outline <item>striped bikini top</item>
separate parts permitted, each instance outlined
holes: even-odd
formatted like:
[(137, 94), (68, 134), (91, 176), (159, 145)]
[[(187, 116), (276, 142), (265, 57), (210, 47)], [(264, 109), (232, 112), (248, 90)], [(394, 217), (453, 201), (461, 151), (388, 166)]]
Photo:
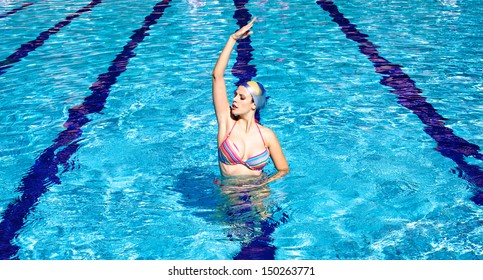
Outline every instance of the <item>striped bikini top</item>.
[[(235, 122), (229, 133), (219, 147), (218, 151), (218, 155), (219, 161), (223, 163), (228, 165), (232, 165), (241, 164), (252, 170), (262, 170), (264, 166), (268, 163), (269, 159), (269, 152), (267, 148), (262, 152), (249, 158), (244, 162), (238, 154), (239, 151), (235, 144), (228, 140), (231, 133), (237, 122)], [(263, 142), (265, 147), (266, 146), (258, 124), (256, 124)]]

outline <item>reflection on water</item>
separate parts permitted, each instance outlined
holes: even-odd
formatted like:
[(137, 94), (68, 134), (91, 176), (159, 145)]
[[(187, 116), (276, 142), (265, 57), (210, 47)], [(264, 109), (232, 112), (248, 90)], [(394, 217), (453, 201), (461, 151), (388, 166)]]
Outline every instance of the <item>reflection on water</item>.
[(279, 224), (287, 222), (288, 216), (282, 213), (280, 218), (275, 219), (275, 214), (281, 210), (273, 202), (269, 202), (270, 189), (268, 185), (261, 186), (256, 184), (267, 175), (262, 173), (262, 177), (254, 178), (228, 178), (217, 180), (214, 174), (205, 172), (200, 169), (192, 168), (183, 171), (178, 177), (175, 191), (183, 194), (182, 199), (178, 202), (191, 209), (195, 215), (199, 216), (210, 222), (226, 225), (228, 229), (225, 233), (228, 239), (241, 244), (241, 250), (232, 258), (237, 259), (274, 259), (276, 250), (271, 235)]
[(438, 1), (442, 4), (441, 5), (445, 6), (454, 7), (458, 7), (458, 5), (457, 0), (440, 0)]
[(198, 9), (206, 5), (206, 1), (200, 0), (185, 0), (186, 3), (187, 1), (190, 7), (190, 10), (193, 11)]

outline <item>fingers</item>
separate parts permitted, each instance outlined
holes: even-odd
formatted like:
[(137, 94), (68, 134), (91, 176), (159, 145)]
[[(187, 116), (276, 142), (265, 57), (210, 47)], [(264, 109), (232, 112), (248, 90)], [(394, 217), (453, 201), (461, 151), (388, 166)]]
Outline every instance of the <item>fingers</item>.
[(240, 30), (244, 30), (244, 32), (245, 32), (251, 28), (252, 28), (256, 19), (256, 17), (254, 17), (249, 23), (244, 26), (240, 28)]
[(254, 17), (249, 23), (241, 28), (240, 31), (243, 32), (242, 38), (245, 38), (254, 33), (250, 30), (253, 26), (256, 19), (256, 17)]
[(254, 22), (256, 21), (257, 17), (254, 17), (247, 25), (253, 26)]
[(240, 38), (240, 39), (244, 39), (251, 35), (252, 34), (254, 33), (251, 31), (247, 31), (241, 35)]
[(254, 17), (249, 23), (242, 27), (237, 31), (235, 33), (235, 40), (242, 39), (243, 39), (245, 38), (254, 33), (250, 30), (253, 26), (255, 21), (256, 21), (257, 17)]
[(256, 22), (257, 17), (254, 17), (248, 24), (243, 27), (246, 27), (248, 29), (252, 28), (254, 24), (255, 20)]

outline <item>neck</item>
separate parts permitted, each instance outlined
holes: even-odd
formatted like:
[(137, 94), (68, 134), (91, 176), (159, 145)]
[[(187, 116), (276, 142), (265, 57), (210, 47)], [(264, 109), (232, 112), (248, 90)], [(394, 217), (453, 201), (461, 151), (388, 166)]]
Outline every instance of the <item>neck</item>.
[(255, 123), (256, 126), (256, 122), (253, 114), (249, 115), (251, 116), (244, 115), (246, 116), (239, 116), (238, 120), (237, 121), (239, 125), (245, 129), (245, 132), (249, 132), (251, 128)]

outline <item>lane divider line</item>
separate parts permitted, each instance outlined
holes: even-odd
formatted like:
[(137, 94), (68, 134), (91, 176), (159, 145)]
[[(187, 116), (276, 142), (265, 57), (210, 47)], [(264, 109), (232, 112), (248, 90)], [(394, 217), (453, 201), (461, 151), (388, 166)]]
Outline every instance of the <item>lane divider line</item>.
[(436, 150), (444, 156), (454, 161), (463, 173), (460, 177), (475, 185), (474, 194), (471, 200), (478, 205), (483, 205), (483, 171), (479, 166), (468, 163), (465, 158), (470, 157), (483, 161), (483, 155), (479, 152), (480, 147), (454, 134), (452, 129), (445, 126), (445, 120), (429, 102), (427, 102), (425, 97), (421, 96), (422, 90), (416, 87), (415, 82), (406, 74), (402, 71), (401, 66), (392, 63), (380, 55), (375, 45), (367, 39), (369, 36), (357, 30), (356, 25), (351, 23), (343, 14), (339, 12), (338, 8), (333, 1), (323, 0), (315, 2), (332, 17), (332, 21), (338, 24), (347, 38), (358, 43), (360, 52), (368, 57), (373, 64), (377, 73), (382, 75), (381, 84), (392, 88), (391, 92), (397, 95), (399, 104), (413, 112), (421, 121), (425, 126), (424, 131), (437, 142)]
[(141, 28), (134, 30), (129, 42), (123, 48), (113, 61), (107, 72), (99, 75), (97, 81), (90, 87), (92, 94), (84, 99), (83, 103), (69, 109), (69, 118), (64, 124), (65, 130), (60, 133), (51, 146), (44, 150), (24, 177), (18, 190), (21, 194), (18, 199), (10, 203), (2, 215), (3, 219), (0, 223), (0, 259), (14, 259), (20, 247), (11, 243), (17, 235), (19, 230), (23, 227), (28, 215), (35, 207), (42, 195), (48, 191), (49, 186), (62, 183), (57, 175), (59, 165), (67, 165), (69, 159), (80, 147), (79, 143), (82, 132), (81, 127), (89, 122), (87, 115), (100, 112), (104, 107), (112, 85), (116, 83), (116, 79), (125, 71), (131, 57), (135, 57), (134, 49), (149, 35), (147, 32), (163, 14), (171, 0), (163, 0), (155, 5), (151, 14), (146, 17)]
[[(235, 260), (274, 260), (275, 258), (276, 247), (272, 244), (273, 240), (271, 236), (275, 229), (280, 223), (269, 217), (265, 220), (261, 221), (261, 234), (257, 235), (247, 243), (243, 243), (240, 251), (232, 258)], [(256, 75), (257, 70), (255, 66), (248, 63), (253, 59), (252, 53), (254, 49), (251, 45), (251, 40), (249, 35), (247, 38), (238, 40), (236, 49), (237, 53), (236, 61), (231, 71), (232, 74), (240, 80), (235, 83), (237, 87), (242, 83), (252, 80)], [(233, 18), (237, 20), (237, 24), (240, 28), (248, 23), (252, 17), (245, 5), (250, 1), (248, 0), (233, 0), (236, 7)], [(252, 227), (254, 226), (247, 220), (247, 227)], [(256, 119), (260, 122), (260, 117), (257, 111)], [(247, 203), (250, 203), (249, 198), (246, 198)]]
[[(251, 40), (249, 35), (247, 38), (241, 39), (237, 41), (236, 50), (237, 54), (236, 61), (231, 70), (232, 75), (239, 79), (235, 84), (237, 87), (241, 84), (248, 81), (252, 80), (257, 74), (257, 69), (254, 65), (249, 64), (253, 57), (252, 53), (254, 49), (251, 45)], [(236, 8), (233, 18), (237, 20), (237, 24), (240, 28), (247, 24), (253, 16), (249, 12), (245, 7), (249, 0), (233, 0)], [(257, 121), (260, 121), (260, 115), (257, 110), (255, 117)]]
[(25, 2), (27, 3), (22, 4), (22, 6), (18, 8), (15, 8), (8, 12), (3, 14), (0, 14), (0, 19), (3, 18), (7, 17), (16, 13), (28, 7), (29, 6), (33, 5), (35, 3), (29, 2)]
[(71, 23), (75, 18), (79, 17), (83, 13), (91, 11), (94, 7), (102, 2), (102, 0), (94, 0), (74, 13), (69, 15), (63, 20), (54, 25), (55, 26), (45, 31), (41, 32), (37, 38), (33, 40), (21, 45), (14, 53), (10, 55), (4, 60), (0, 62), (0, 75), (6, 74), (6, 69), (12, 67), (14, 63), (20, 62), (22, 58), (26, 57), (28, 54), (44, 44), (46, 40), (48, 40), (51, 35), (57, 33), (64, 27)]

